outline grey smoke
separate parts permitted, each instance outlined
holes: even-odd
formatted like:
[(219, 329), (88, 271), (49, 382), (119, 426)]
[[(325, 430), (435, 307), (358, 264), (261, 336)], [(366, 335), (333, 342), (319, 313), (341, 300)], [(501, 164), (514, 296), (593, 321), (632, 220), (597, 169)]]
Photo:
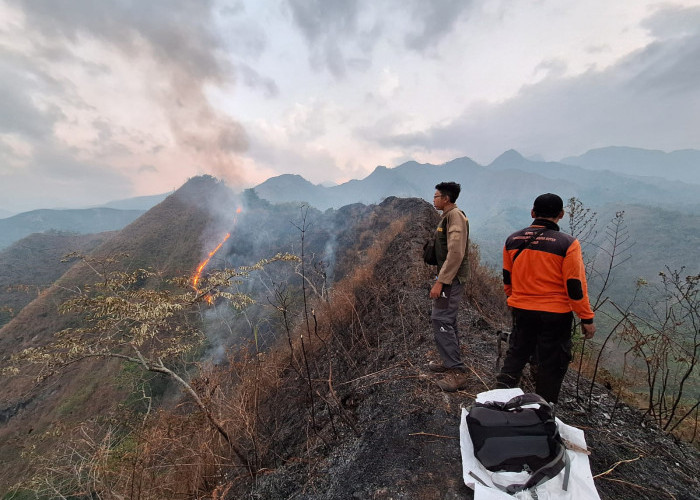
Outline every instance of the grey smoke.
[[(247, 134), (240, 124), (212, 108), (205, 94), (205, 86), (209, 84), (224, 84), (235, 75), (234, 68), (225, 60), (222, 42), (213, 30), (212, 1), (191, 2), (184, 0), (167, 1), (159, 0), (146, 2), (109, 0), (98, 2), (86, 0), (57, 0), (50, 2), (27, 2), (20, 4), (28, 21), (27, 25), (30, 37), (45, 44), (44, 57), (71, 59), (72, 45), (84, 38), (98, 40), (129, 56), (147, 53), (157, 68), (158, 74), (165, 77), (167, 83), (152, 91), (152, 98), (159, 103), (166, 116), (171, 130), (178, 144), (193, 153), (201, 163), (200, 168), (231, 180), (237, 180), (239, 167), (236, 161), (236, 155), (246, 150), (248, 145)], [(106, 60), (103, 71), (110, 71)]]

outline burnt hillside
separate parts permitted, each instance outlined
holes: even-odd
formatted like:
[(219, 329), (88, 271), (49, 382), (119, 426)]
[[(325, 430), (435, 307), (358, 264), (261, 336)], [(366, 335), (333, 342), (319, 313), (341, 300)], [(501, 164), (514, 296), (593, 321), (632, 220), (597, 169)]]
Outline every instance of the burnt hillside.
[[(308, 211), (307, 267), (294, 269), (305, 278), (303, 290), (298, 273), (288, 283), (270, 282), (265, 302), (269, 316), (267, 326), (277, 337), (261, 347), (256, 338), (230, 348), (222, 362), (200, 363), (190, 382), (230, 438), (226, 443), (186, 396), (156, 408), (144, 407), (131, 415), (105, 405), (103, 414), (74, 429), (64, 425), (61, 440), (66, 444), (36, 459), (43, 486), (59, 484), (64, 495), (88, 493), (95, 498), (197, 498), (399, 499), (472, 498), (472, 493), (462, 482), (458, 437), (460, 406), (472, 404), (475, 394), (493, 387), (497, 361), (495, 330), (508, 322), (499, 278), (479, 264), (478, 248), (471, 251), (472, 276), (460, 314), (464, 358), (471, 370), (468, 389), (454, 394), (441, 393), (424, 364), (437, 358), (430, 329), (428, 292), (435, 271), (420, 261), (422, 245), (437, 223), (438, 215), (427, 202), (416, 199), (389, 198), (377, 206), (353, 205), (333, 212)], [(591, 464), (601, 498), (697, 498), (700, 457), (695, 449), (675, 442), (649, 423), (640, 424), (642, 414), (623, 405), (612, 411), (614, 399), (604, 388), (596, 386), (591, 411), (576, 400), (576, 375), (569, 373), (557, 413), (565, 422), (584, 428), (592, 451)], [(224, 261), (240, 260), (252, 238), (267, 239), (289, 221), (290, 211), (276, 212), (259, 200), (248, 213), (259, 229), (238, 231), (239, 239), (222, 249)], [(5, 435), (17, 454), (32, 417), (30, 408), (17, 408)], [(268, 251), (289, 244), (300, 254), (299, 228), (307, 225), (296, 217), (296, 228), (269, 242)], [(64, 398), (80, 392), (81, 387), (66, 387), (50, 386)], [(330, 290), (323, 286), (329, 275), (336, 277)], [(76, 476), (72, 470), (90, 470), (89, 477)], [(325, 259), (325, 269), (311, 265)], [(6, 485), (17, 478), (3, 477)]]
[[(434, 210), (424, 201), (391, 198), (380, 204), (370, 217), (377, 227), (386, 226), (381, 234), (372, 230), (374, 246), (363, 248), (362, 238), (350, 238), (360, 258), (336, 286), (330, 306), (321, 309), (317, 318), (321, 341), (308, 348), (313, 392), (302, 368), (296, 370), (294, 357), (282, 368), (261, 412), (266, 418), (260, 425), (276, 429), (267, 444), (270, 456), (257, 464), (265, 471), (252, 480), (230, 475), (221, 480), (218, 492), (227, 491), (227, 498), (296, 498), (325, 500), (354, 498), (399, 499), (472, 498), (472, 492), (462, 483), (458, 436), (460, 407), (472, 404), (476, 393), (493, 388), (497, 362), (495, 327), (502, 326), (505, 316), (499, 281), (474, 262), (472, 280), (460, 316), (464, 357), (471, 371), (469, 387), (455, 394), (441, 393), (424, 364), (437, 358), (429, 325), (429, 301), (427, 297), (433, 271), (420, 261), (421, 246), (437, 220)], [(594, 407), (589, 411), (576, 400), (576, 376), (568, 373), (558, 414), (565, 422), (584, 428), (591, 451), (591, 466), (601, 498), (667, 498), (698, 499), (700, 464), (698, 450), (674, 441), (649, 423), (642, 423), (641, 413), (623, 405), (612, 412), (614, 397), (599, 385), (594, 388)], [(401, 228), (390, 228), (388, 221), (400, 221)], [(346, 312), (343, 302), (352, 304)]]

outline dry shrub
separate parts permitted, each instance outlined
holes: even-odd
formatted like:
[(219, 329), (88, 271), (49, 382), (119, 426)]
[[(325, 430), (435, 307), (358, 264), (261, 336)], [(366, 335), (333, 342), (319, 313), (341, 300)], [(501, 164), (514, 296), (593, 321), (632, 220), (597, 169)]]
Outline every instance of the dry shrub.
[[(358, 264), (354, 266), (352, 272), (334, 286), (328, 302), (318, 298), (312, 301), (308, 318), (298, 316), (287, 336), (280, 335), (275, 345), (263, 354), (255, 352), (252, 348), (232, 356), (225, 371), (221, 367), (212, 369), (209, 379), (216, 380), (226, 397), (220, 417), (236, 442), (248, 450), (255, 474), (294, 458), (284, 455), (293, 450), (309, 452), (327, 439), (321, 430), (330, 427), (335, 431), (338, 421), (352, 428), (354, 423), (334, 389), (335, 377), (344, 377), (359, 370), (358, 361), (374, 344), (376, 333), (367, 331), (364, 324), (364, 310), (381, 296), (375, 276), (375, 266), (385, 255), (389, 245), (405, 228), (407, 218), (392, 221), (387, 228), (378, 233), (374, 230), (372, 245), (362, 252)], [(301, 410), (290, 414), (289, 407)]]
[[(191, 380), (191, 386), (245, 457), (247, 463), (241, 463), (223, 438), (192, 403), (186, 402), (174, 408), (143, 416), (117, 431), (96, 424), (76, 430), (76, 434), (54, 457), (55, 468), (43, 474), (41, 492), (99, 498), (223, 498), (245, 478), (249, 478), (288, 461), (302, 460), (311, 463), (318, 445), (326, 443), (331, 429), (336, 434), (338, 424), (357, 431), (353, 419), (335, 390), (336, 377), (342, 379), (367, 373), (374, 364), (361, 362), (376, 350), (379, 332), (366, 329), (366, 313), (376, 307), (386, 294), (385, 285), (375, 274), (376, 265), (386, 256), (389, 245), (406, 228), (407, 218), (392, 221), (383, 231), (372, 231), (372, 244), (360, 253), (359, 262), (343, 280), (335, 284), (328, 302), (318, 299), (313, 303), (309, 319), (297, 316), (286, 337), (280, 334), (276, 344), (262, 354), (253, 344), (231, 351), (225, 364), (199, 366), (199, 375)], [(301, 410), (290, 413), (290, 407)]]
[(74, 430), (50, 456), (45, 456), (37, 474), (32, 481), (31, 487), (41, 497), (87, 497), (107, 500), (125, 498), (139, 499), (196, 498), (214, 489), (220, 480), (222, 470), (235, 467), (229, 460), (225, 444), (198, 411), (182, 415), (166, 411), (160, 411), (140, 424), (133, 422), (134, 426), (127, 429), (121, 421), (119, 426), (92, 422), (83, 424)]
[(510, 316), (503, 287), (502, 277), (494, 270), (480, 263), (480, 253), (478, 245), (471, 243), (469, 252), (470, 276), (466, 289), (466, 296), (468, 301), (480, 314), (485, 321), (494, 329), (509, 328), (510, 322)]

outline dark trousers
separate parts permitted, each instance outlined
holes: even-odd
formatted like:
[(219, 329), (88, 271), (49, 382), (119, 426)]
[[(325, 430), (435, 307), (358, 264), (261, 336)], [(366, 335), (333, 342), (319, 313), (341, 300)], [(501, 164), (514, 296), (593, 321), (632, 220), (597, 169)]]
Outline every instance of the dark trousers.
[(461, 359), (459, 337), (459, 333), (457, 325), (457, 316), (461, 299), (464, 291), (464, 285), (460, 283), (455, 279), (451, 285), (444, 285), (441, 295), (438, 299), (434, 299), (432, 308), (431, 319), (436, 345), (444, 366), (450, 368), (464, 370), (465, 366)]
[(513, 308), (513, 327), (509, 342), (509, 346), (503, 366), (496, 379), (498, 387), (504, 388), (515, 387), (519, 384), (523, 368), (534, 354), (538, 364), (535, 380), (535, 392), (551, 403), (557, 403), (562, 382), (572, 358), (572, 337), (573, 313), (555, 313)]

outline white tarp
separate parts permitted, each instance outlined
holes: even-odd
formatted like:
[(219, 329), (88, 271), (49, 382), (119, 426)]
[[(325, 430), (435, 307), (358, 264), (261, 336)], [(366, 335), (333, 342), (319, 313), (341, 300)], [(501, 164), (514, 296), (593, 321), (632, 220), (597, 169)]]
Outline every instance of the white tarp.
[[(475, 490), (474, 500), (486, 500), (531, 499), (534, 495), (529, 491), (523, 491), (511, 496), (496, 487), (494, 483), (504, 485), (527, 481), (528, 473), (492, 472), (483, 467), (474, 456), (473, 444), (470, 438), (466, 421), (467, 409), (462, 408), (460, 428), (460, 440), (464, 480), (466, 485)], [(584, 453), (567, 450), (569, 461), (571, 465), (567, 492), (562, 489), (564, 470), (557, 476), (536, 487), (536, 498), (543, 500), (555, 499), (600, 500), (592, 476), (588, 456)], [(504, 402), (523, 393), (520, 388), (513, 389), (497, 389), (477, 394), (476, 402), (497, 401)], [(556, 418), (562, 438), (583, 449), (587, 448), (583, 431), (565, 424)], [(471, 476), (470, 471), (487, 485), (481, 484)]]

